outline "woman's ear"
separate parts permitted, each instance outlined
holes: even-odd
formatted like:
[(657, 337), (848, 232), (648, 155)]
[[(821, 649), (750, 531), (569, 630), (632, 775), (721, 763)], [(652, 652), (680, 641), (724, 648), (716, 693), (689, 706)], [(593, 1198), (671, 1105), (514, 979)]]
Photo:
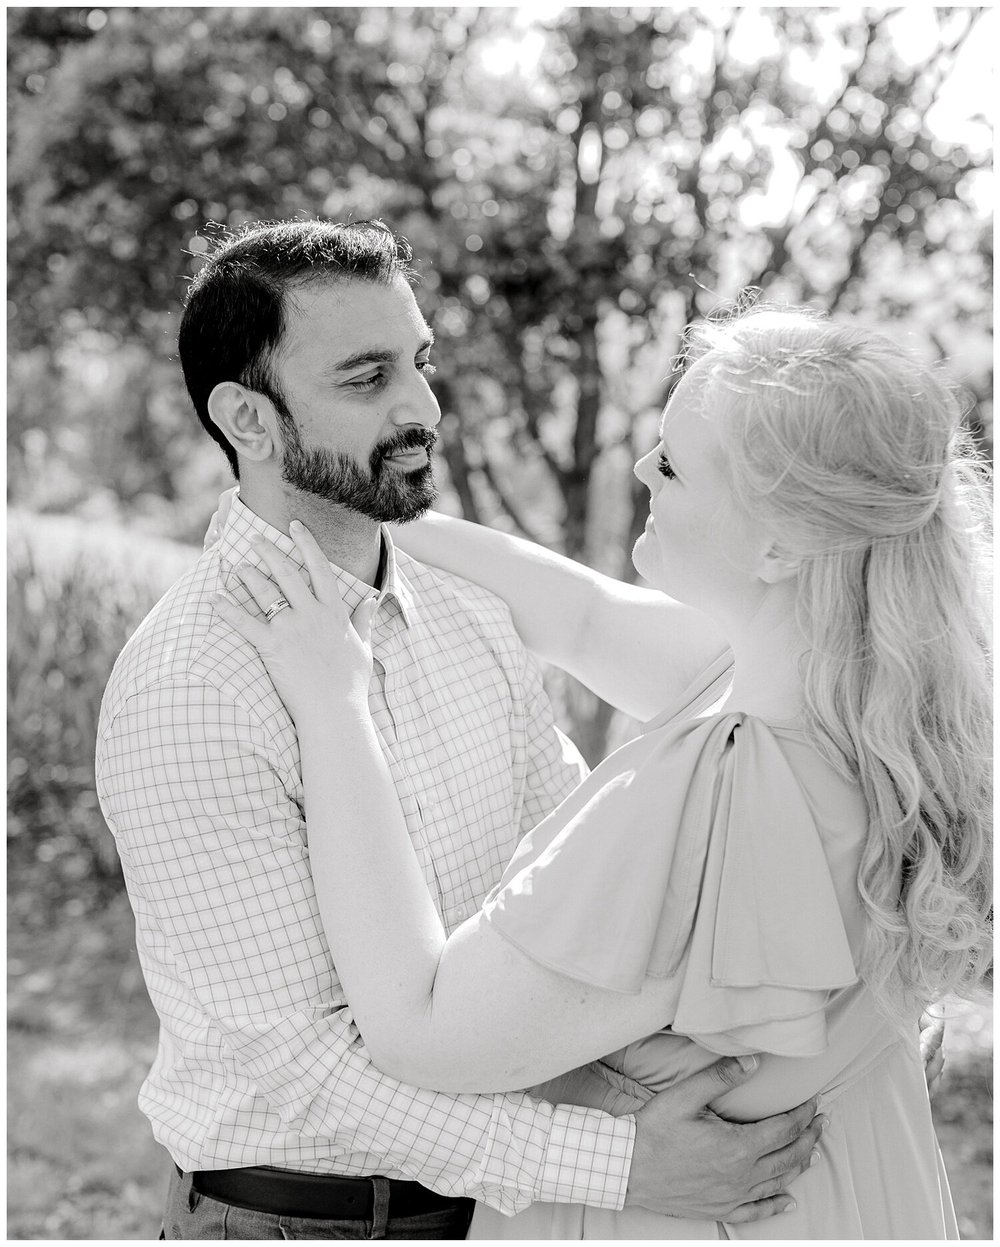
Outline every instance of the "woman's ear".
[(236, 382), (222, 382), (213, 389), (208, 401), (208, 409), (210, 417), (242, 459), (259, 462), (267, 460), (275, 451), (277, 443), (274, 431), (277, 417), (270, 402), (262, 395)]
[(773, 541), (760, 555), (758, 570), (759, 579), (768, 584), (773, 584), (792, 579), (797, 575), (801, 564), (801, 560), (788, 555), (781, 551)]

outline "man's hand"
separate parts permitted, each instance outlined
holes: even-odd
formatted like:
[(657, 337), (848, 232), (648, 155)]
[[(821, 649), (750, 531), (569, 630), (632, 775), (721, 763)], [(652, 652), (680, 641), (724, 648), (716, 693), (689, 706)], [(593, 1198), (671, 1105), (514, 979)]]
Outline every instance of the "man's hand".
[(669, 1216), (740, 1223), (760, 1220), (795, 1206), (785, 1187), (814, 1162), (812, 1154), (827, 1119), (817, 1116), (815, 1099), (788, 1112), (750, 1124), (729, 1123), (710, 1110), (711, 1103), (752, 1077), (757, 1063), (745, 1071), (735, 1058), (728, 1058), (656, 1095), (636, 1113), (637, 1131), (626, 1201)]
[(929, 1094), (932, 1098), (938, 1090), (944, 1066), (943, 1040), (945, 1031), (945, 1023), (943, 1018), (937, 1018), (925, 1011), (919, 1019), (920, 1049)]

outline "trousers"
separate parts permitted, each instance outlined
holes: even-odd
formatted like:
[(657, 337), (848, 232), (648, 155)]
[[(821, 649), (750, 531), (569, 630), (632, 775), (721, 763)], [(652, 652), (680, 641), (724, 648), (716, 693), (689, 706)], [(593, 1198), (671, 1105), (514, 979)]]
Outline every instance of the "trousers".
[(248, 1210), (219, 1201), (193, 1189), (190, 1174), (181, 1175), (174, 1170), (171, 1175), (160, 1240), (236, 1239), (309, 1240), (334, 1239), (464, 1239), (467, 1235), (475, 1206), (473, 1200), (457, 1199), (454, 1207), (419, 1215), (391, 1218), (387, 1217), (389, 1182), (384, 1178), (375, 1177), (375, 1207), (370, 1221), (334, 1220), (294, 1217)]

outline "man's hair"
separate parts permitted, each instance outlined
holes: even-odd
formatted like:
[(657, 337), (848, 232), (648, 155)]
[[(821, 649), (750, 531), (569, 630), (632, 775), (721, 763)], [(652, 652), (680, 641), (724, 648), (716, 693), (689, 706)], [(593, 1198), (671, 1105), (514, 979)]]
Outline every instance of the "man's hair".
[(388, 284), (398, 276), (413, 280), (410, 245), (378, 220), (342, 223), (311, 220), (254, 223), (222, 235), (208, 260), (191, 283), (180, 326), (178, 346), (186, 386), (202, 425), (225, 453), (235, 476), (239, 478), (237, 453), (208, 414), (208, 402), (214, 387), (225, 381), (238, 382), (270, 399), (284, 419), (290, 415), (272, 366), (287, 324), (290, 291), (313, 282), (364, 281)]

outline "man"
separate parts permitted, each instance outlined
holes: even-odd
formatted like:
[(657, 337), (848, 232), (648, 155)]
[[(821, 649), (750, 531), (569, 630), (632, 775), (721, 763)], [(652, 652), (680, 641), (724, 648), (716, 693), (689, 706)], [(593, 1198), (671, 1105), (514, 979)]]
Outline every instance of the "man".
[(539, 1199), (617, 1208), (627, 1201), (669, 1214), (752, 1221), (785, 1208), (784, 1186), (806, 1166), (822, 1125), (812, 1104), (756, 1125), (733, 1126), (706, 1112), (705, 1105), (750, 1074), (727, 1060), (622, 1118), (520, 1094), (450, 1096), (398, 1084), (372, 1067), (337, 980), (311, 886), (295, 731), (254, 650), (213, 613), (209, 596), (220, 587), (247, 601), (235, 568), (260, 562), (253, 542), (264, 535), (295, 557), (286, 524), (303, 519), (322, 545), (351, 608), (376, 595), (371, 707), (429, 888), (450, 931), (475, 909), (496, 881), (520, 837), (579, 783), (582, 763), (553, 723), (537, 667), (519, 643), (504, 605), (482, 589), (417, 564), (394, 549), (383, 523), (416, 518), (435, 498), (430, 456), (440, 412), (428, 385), (432, 336), (410, 290), (409, 248), (377, 222), (339, 225), (302, 221), (249, 229), (221, 245), (192, 283), (178, 341), (186, 383), (203, 425), (225, 452), (241, 487), (219, 540), (153, 610), (118, 660), (103, 703), (98, 744), (98, 792), (118, 846), (137, 923), (137, 948), (161, 1028), (158, 1054), (139, 1101), (175, 1162), (163, 1231), (167, 1238), (465, 1237), (474, 1198), (511, 1213)]

